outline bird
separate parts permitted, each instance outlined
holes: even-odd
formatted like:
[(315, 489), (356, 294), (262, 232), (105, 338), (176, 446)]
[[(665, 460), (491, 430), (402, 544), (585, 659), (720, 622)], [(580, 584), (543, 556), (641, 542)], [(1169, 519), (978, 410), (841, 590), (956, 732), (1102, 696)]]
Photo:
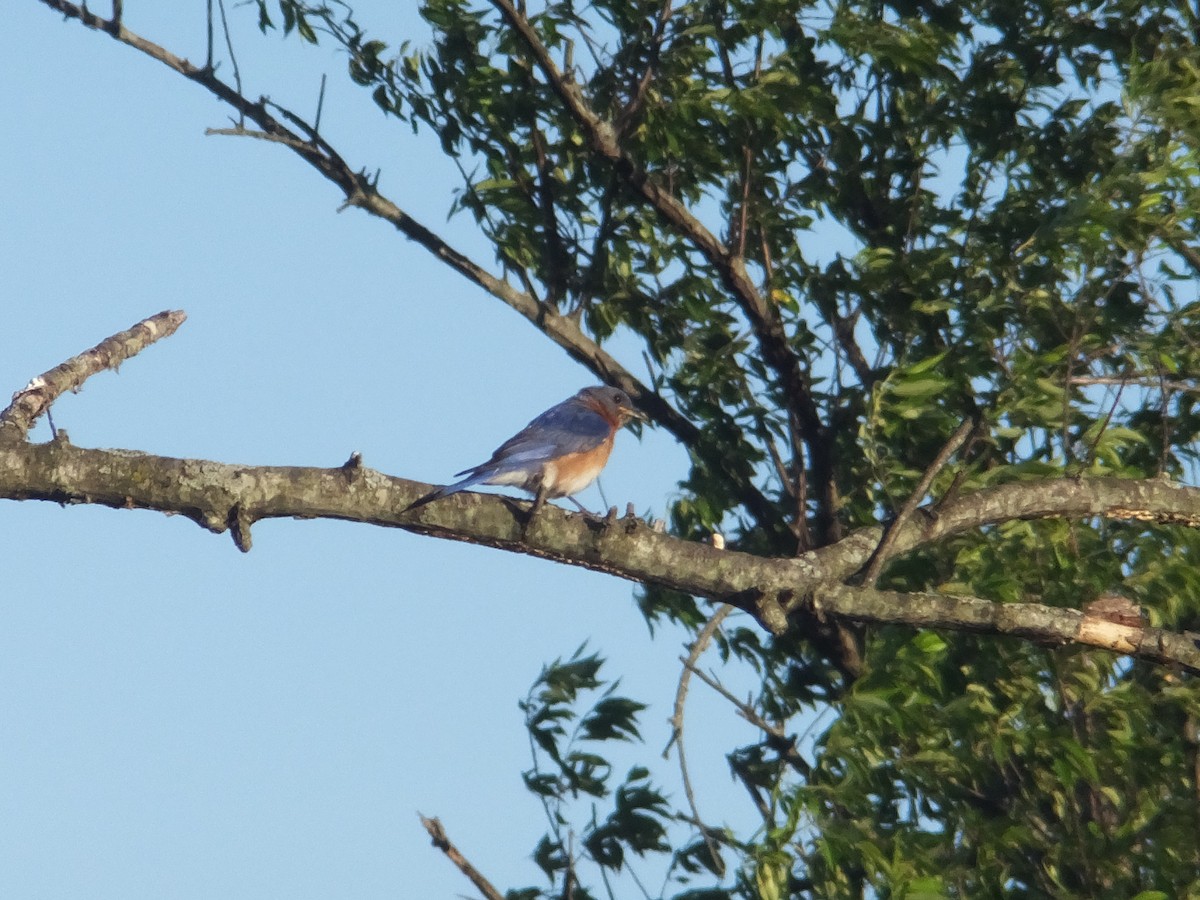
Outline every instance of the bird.
[(637, 409), (624, 391), (610, 386), (596, 386), (585, 388), (539, 415), (514, 436), (497, 448), (487, 461), (455, 474), (464, 478), (426, 494), (405, 508), (406, 512), (480, 484), (515, 486), (536, 495), (528, 515), (527, 526), (547, 499), (568, 497), (584, 514), (589, 512), (573, 495), (588, 487), (598, 476), (609, 458), (617, 432), (631, 419), (647, 420), (646, 415)]

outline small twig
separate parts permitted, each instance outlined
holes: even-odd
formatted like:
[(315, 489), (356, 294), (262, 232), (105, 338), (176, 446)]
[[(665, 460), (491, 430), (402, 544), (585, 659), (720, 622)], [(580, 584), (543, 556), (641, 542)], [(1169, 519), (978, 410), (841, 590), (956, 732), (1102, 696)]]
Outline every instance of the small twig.
[[(243, 95), (243, 90), (239, 67), (234, 50), (231, 34), (228, 23), (225, 8), (224, 0), (217, 0), (222, 22), (222, 27), (233, 71), (237, 95)], [(239, 115), (245, 115), (240, 110)]]
[(120, 364), (156, 341), (175, 332), (187, 317), (183, 311), (164, 311), (106, 339), (94, 347), (77, 355), (33, 379), (26, 387), (14, 394), (11, 404), (0, 415), (0, 435), (9, 438), (24, 439), (38, 418), (45, 413), (53, 402), (66, 391), (77, 391), (87, 378), (106, 369), (117, 369)]
[(749, 795), (765, 826), (770, 827), (773, 822), (773, 816), (771, 808), (764, 799), (758, 787), (753, 781), (745, 767), (738, 759), (735, 754), (729, 754), (729, 761), (730, 768), (734, 775), (746, 790)]
[(848, 362), (864, 389), (869, 390), (878, 379), (871, 365), (865, 357), (854, 335), (855, 324), (860, 316), (861, 309), (853, 311), (849, 316), (842, 316), (837, 307), (836, 300), (832, 300), (829, 305), (829, 320), (835, 336), (844, 353)]
[(781, 759), (803, 777), (807, 778), (811, 776), (812, 768), (796, 749), (794, 740), (779, 726), (764, 719), (747, 703), (743, 702), (717, 681), (684, 659), (680, 661), (706, 684), (735, 706), (740, 716), (772, 738), (771, 745), (779, 754)]
[[(1171, 443), (1170, 410), (1171, 393), (1166, 387), (1160, 387), (1160, 404), (1159, 409), (1161, 432), (1161, 437), (1158, 470), (1157, 474), (1161, 476), (1167, 471), (1167, 467)], [(1160, 385), (1165, 381), (1160, 371)]]
[[(564, 873), (564, 878), (562, 895), (561, 900), (573, 900), (574, 896), (574, 886), (577, 880), (574, 871), (574, 831), (568, 831), (567, 850), (566, 857), (567, 863)], [(611, 897), (611, 888), (609, 891)]]
[(1158, 386), (1166, 391), (1175, 391), (1193, 393), (1200, 392), (1200, 383), (1176, 379), (1163, 379), (1159, 373), (1133, 373), (1126, 375), (1096, 376), (1072, 376), (1067, 383), (1077, 386), (1123, 386), (1129, 384), (1141, 384)]
[(321, 84), (318, 98), (318, 102), (315, 116), (312, 128), (314, 133), (319, 133), (325, 95), (327, 76), (323, 73), (321, 79)]
[(972, 418), (963, 421), (939, 452), (927, 469), (916, 487), (886, 530), (879, 544), (868, 561), (861, 580), (862, 586), (873, 587), (888, 557), (891, 548), (899, 531), (916, 510), (936, 477), (979, 424), (979, 420)]
[(213, 19), (213, 0), (207, 0), (206, 29), (206, 61), (204, 69), (210, 73), (214, 71), (214, 42)]
[(309, 146), (309, 142), (303, 141), (296, 137), (283, 134), (275, 134), (246, 128), (240, 125), (230, 128), (207, 128), (204, 132), (206, 136), (232, 136), (245, 137), (282, 144), (293, 149), (298, 149)]
[(768, 428), (764, 427), (762, 431), (761, 437), (768, 450), (772, 462), (785, 492), (794, 500), (798, 497), (798, 487), (795, 483), (784, 461), (776, 443)]
[(433, 845), (443, 852), (450, 860), (488, 900), (504, 900), (504, 895), (493, 886), (461, 853), (450, 841), (440, 821), (436, 818), (428, 818), (419, 814), (421, 822), (431, 837)]
[(1088, 449), (1088, 463), (1093, 462), (1095, 451), (1106, 430), (1107, 430), (1120, 403), (1127, 382), (1123, 382), (1117, 386), (1112, 405), (1103, 420), (1095, 438)]
[(741, 191), (736, 218), (731, 223), (731, 231), (735, 231), (736, 254), (741, 257), (745, 256), (749, 215), (752, 154), (749, 144), (743, 146), (743, 163)]
[[(686, 798), (693, 817), (697, 822), (704, 822), (698, 809), (687, 765), (683, 739), (685, 702), (692, 672), (696, 671), (695, 664), (708, 646), (720, 625), (729, 614), (734, 611), (734, 607), (724, 603), (706, 624), (693, 642), (687, 658), (682, 660), (684, 665), (677, 687), (673, 714), (670, 721), (672, 728), (671, 738), (663, 754), (665, 758), (673, 743), (675, 745)], [(708, 833), (708, 828), (701, 825), (700, 831), (711, 857), (722, 871), (717, 874), (723, 877), (723, 865), (714, 843)]]
[(665, 0), (656, 21), (653, 35), (650, 42), (646, 67), (635, 88), (632, 96), (617, 118), (619, 131), (625, 132), (640, 112), (659, 61), (662, 44), (664, 40), (666, 24), (672, 13), (672, 0)]
[[(607, 894), (608, 900), (617, 900), (613, 890), (611, 882), (609, 878), (607, 868), (601, 865), (599, 872)], [(573, 892), (569, 895), (565, 895), (562, 900), (574, 900)], [(595, 827), (595, 822), (592, 826)]]

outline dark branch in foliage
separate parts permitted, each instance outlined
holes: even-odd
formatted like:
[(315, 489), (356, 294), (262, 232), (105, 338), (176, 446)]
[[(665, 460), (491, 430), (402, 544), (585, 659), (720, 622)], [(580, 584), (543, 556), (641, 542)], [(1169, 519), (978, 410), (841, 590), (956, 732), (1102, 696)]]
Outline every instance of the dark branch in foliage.
[(653, 208), (663, 220), (694, 244), (716, 269), (753, 327), (765, 363), (775, 374), (799, 426), (810, 457), (818, 496), (817, 532), (821, 542), (836, 538), (836, 498), (829, 436), (819, 414), (808, 379), (791, 347), (777, 307), (765, 300), (749, 275), (744, 258), (724, 245), (685, 205), (640, 168), (622, 147), (616, 129), (588, 106), (578, 85), (564, 76), (527, 18), (507, 0), (491, 0), (509, 24), (523, 40), (549, 84), (583, 132), (592, 150), (612, 164), (627, 186)]

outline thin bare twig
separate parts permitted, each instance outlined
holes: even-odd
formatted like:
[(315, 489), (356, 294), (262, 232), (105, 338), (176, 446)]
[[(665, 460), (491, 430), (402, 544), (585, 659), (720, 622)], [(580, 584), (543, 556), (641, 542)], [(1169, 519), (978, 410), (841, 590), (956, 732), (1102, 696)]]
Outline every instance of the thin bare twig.
[(213, 0), (207, 0), (206, 5), (206, 56), (205, 69), (210, 72), (214, 71), (215, 66), (214, 59), (214, 39), (213, 16)]
[(734, 705), (740, 716), (772, 738), (771, 745), (779, 754), (781, 759), (803, 777), (808, 778), (812, 770), (810, 764), (803, 758), (795, 747), (794, 741), (781, 727), (762, 718), (752, 707), (735, 696), (718, 681), (697, 668), (686, 659), (680, 661), (706, 684)]
[(240, 69), (233, 46), (232, 37), (227, 18), (224, 0), (218, 0), (218, 8), (220, 13), (223, 32), (234, 76), (235, 89), (239, 95), (243, 94)]
[(184, 311), (164, 311), (106, 339), (94, 347), (79, 354), (31, 380), (29, 384), (14, 395), (11, 403), (0, 415), (0, 438), (23, 439), (39, 417), (48, 411), (51, 404), (66, 391), (77, 391), (86, 379), (106, 369), (116, 369), (125, 361), (158, 340), (173, 334), (186, 319)]
[(443, 852), (452, 863), (465, 875), (487, 900), (504, 900), (504, 895), (491, 884), (462, 854), (449, 839), (440, 821), (436, 818), (428, 818), (419, 814), (420, 821), (431, 837), (433, 845)]
[[(724, 603), (709, 620), (693, 642), (683, 667), (677, 687), (673, 714), (670, 721), (672, 728), (671, 738), (664, 752), (664, 758), (673, 743), (676, 749), (685, 795), (693, 817), (698, 822), (703, 823), (703, 819), (698, 809), (686, 759), (684, 743), (684, 712), (691, 674), (695, 669), (695, 664), (706, 649), (723, 621), (736, 608)], [(715, 844), (709, 835), (709, 828), (701, 823), (699, 829), (712, 858), (720, 870), (717, 875), (724, 877), (724, 867)]]
[(240, 125), (227, 128), (206, 128), (204, 134), (208, 136), (226, 136), (243, 137), (275, 143), (297, 150), (303, 147), (309, 146), (310, 143), (290, 134), (278, 134), (252, 129), (248, 129)]
[(324, 72), (321, 77), (321, 81), (316, 111), (313, 123), (313, 129), (314, 133), (319, 133), (324, 101), (325, 97), (327, 77)]
[(1119, 405), (1127, 382), (1123, 382), (1117, 386), (1112, 404), (1101, 424), (1095, 438), (1092, 442), (1088, 449), (1088, 460), (1092, 462), (1096, 450), (1104, 434), (1108, 428)]
[(751, 147), (747, 144), (742, 147), (743, 157), (743, 165), (741, 175), (742, 184), (736, 213), (730, 224), (730, 231), (737, 248), (736, 253), (744, 258), (748, 238), (750, 198), (751, 186), (751, 164), (753, 159)]
[(888, 527), (866, 566), (861, 583), (868, 587), (873, 587), (884, 565), (888, 560), (891, 549), (900, 530), (916, 510), (936, 477), (979, 424), (978, 420), (971, 418), (961, 423), (928, 467), (916, 487), (903, 505), (893, 521)]
[(657, 18), (653, 35), (650, 42), (646, 67), (629, 101), (617, 116), (618, 130), (624, 134), (634, 122), (645, 100), (656, 69), (658, 65), (661, 48), (664, 39), (666, 24), (672, 13), (672, 0), (665, 0)]
[(855, 324), (860, 313), (856, 310), (846, 317), (838, 310), (836, 300), (831, 298), (827, 305), (826, 315), (838, 344), (846, 355), (846, 359), (865, 390), (870, 391), (878, 377), (863, 353), (854, 334)]
[[(783, 489), (793, 501), (799, 497), (798, 486), (793, 479), (770, 431), (764, 427), (761, 434), (761, 438), (768, 450), (769, 455)], [(798, 523), (803, 523), (803, 516), (798, 516)]]
[(1073, 376), (1068, 380), (1069, 384), (1077, 386), (1118, 386), (1132, 384), (1141, 384), (1159, 387), (1166, 391), (1173, 391), (1189, 393), (1200, 392), (1200, 382), (1176, 379), (1165, 379), (1158, 373), (1132, 373), (1127, 375), (1093, 376)]

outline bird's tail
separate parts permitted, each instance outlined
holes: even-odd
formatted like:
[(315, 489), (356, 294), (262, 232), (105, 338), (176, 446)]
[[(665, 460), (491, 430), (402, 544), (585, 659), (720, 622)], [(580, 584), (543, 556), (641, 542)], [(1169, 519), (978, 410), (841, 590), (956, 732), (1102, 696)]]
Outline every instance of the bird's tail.
[(400, 512), (407, 512), (447, 496), (454, 494), (485, 481), (489, 474), (488, 472), (475, 471), (467, 477), (452, 484), (440, 487), (419, 498)]

